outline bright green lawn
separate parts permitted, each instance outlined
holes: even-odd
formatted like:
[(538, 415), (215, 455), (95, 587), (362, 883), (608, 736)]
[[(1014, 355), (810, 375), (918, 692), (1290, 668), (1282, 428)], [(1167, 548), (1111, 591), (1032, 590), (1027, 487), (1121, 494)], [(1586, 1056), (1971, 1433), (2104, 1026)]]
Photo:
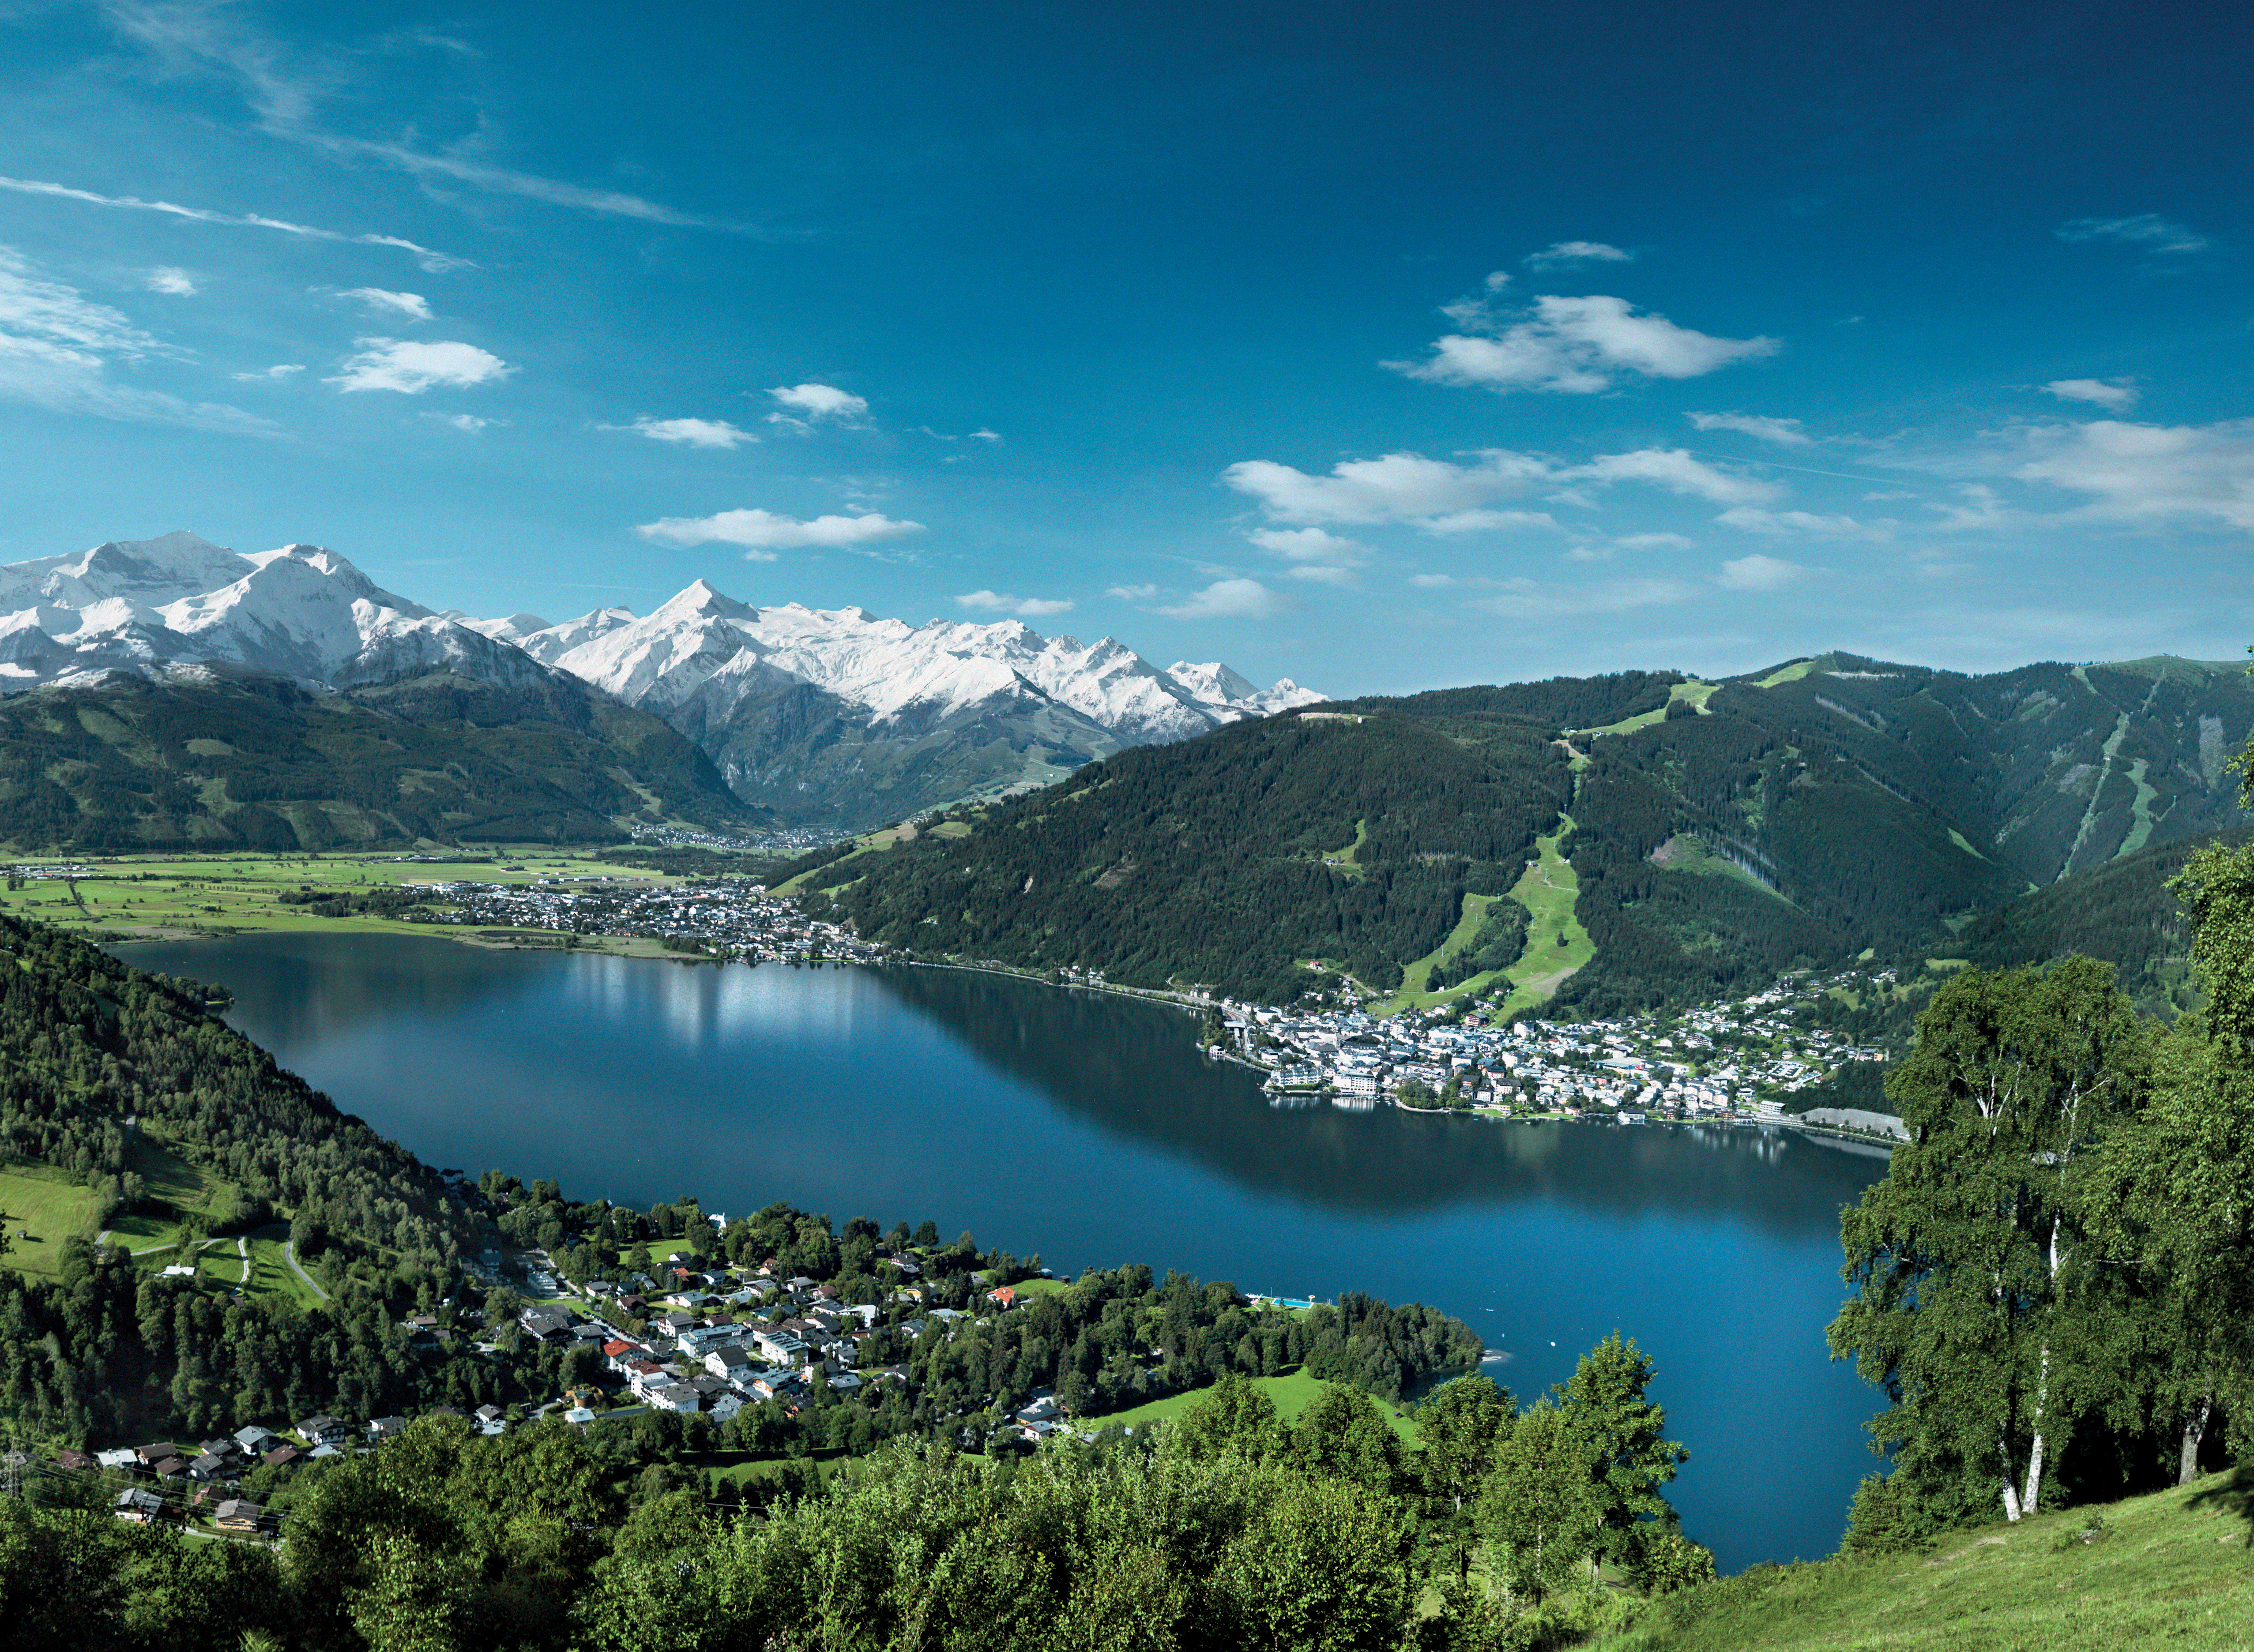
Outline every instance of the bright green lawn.
[[(1325, 1384), (1300, 1370), (1287, 1375), (1250, 1379), (1255, 1385), (1267, 1392), (1280, 1418), (1287, 1423), (1295, 1420), (1320, 1395)], [(1118, 1425), (1136, 1427), (1177, 1415), (1204, 1390), (1194, 1390), (1169, 1396), (1128, 1410), (1083, 1419), (1079, 1425), (1099, 1430)], [(1394, 1417), (1396, 1407), (1372, 1397), (1369, 1403), (1376, 1406), (1407, 1446), (1419, 1443), (1413, 1426), (1406, 1416)]]
[(319, 1306), (320, 1299), (288, 1265), (285, 1250), (286, 1231), (279, 1227), (260, 1230), (248, 1241), (253, 1270), (248, 1289), (253, 1293), (276, 1293), (289, 1296), (304, 1307)]
[[(1639, 1629), (1595, 1643), (1591, 1652), (1739, 1652), (1742, 1649), (1876, 1648), (1943, 1652), (2059, 1652), (2152, 1646), (2241, 1648), (2254, 1645), (2254, 1471), (2210, 1476), (2193, 1487), (1952, 1536), (1931, 1557), (1842, 1559), (1754, 1571), (1656, 1608)], [(2099, 1517), (2108, 1534), (2092, 1544), (2073, 1539)]]
[(136, 1131), (129, 1158), (129, 1168), (141, 1174), (148, 1184), (152, 1208), (117, 1217), (111, 1229), (112, 1242), (136, 1252), (179, 1243), (181, 1213), (196, 1212), (213, 1228), (233, 1220), (237, 1208), (234, 1188), (213, 1173), (180, 1158), (144, 1126)]
[[(93, 1190), (68, 1180), (60, 1172), (43, 1166), (21, 1166), (0, 1172), (0, 1213), (5, 1213), (1, 1225), (11, 1241), (4, 1263), (31, 1274), (54, 1276), (60, 1272), (62, 1240), (77, 1234), (91, 1238), (96, 1208)], [(15, 1237), (21, 1231), (29, 1231), (30, 1239)]]

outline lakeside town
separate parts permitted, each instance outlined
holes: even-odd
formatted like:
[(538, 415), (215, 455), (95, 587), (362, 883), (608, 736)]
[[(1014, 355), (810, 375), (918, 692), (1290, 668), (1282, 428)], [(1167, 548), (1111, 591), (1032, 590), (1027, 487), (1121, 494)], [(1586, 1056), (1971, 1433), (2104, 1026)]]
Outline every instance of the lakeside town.
[[(1461, 1110), (1496, 1117), (1606, 1118), (1628, 1125), (1661, 1118), (1750, 1124), (1786, 1118), (1786, 1098), (1820, 1084), (1845, 1063), (1885, 1060), (1885, 1051), (1857, 1045), (1813, 1022), (1834, 993), (1891, 987), (1895, 972), (1794, 977), (1741, 999), (1713, 1001), (1674, 1013), (1578, 1023), (1523, 1018), (1504, 1026), (1461, 1005), (1376, 1018), (1358, 1004), (1309, 1012), (1222, 999), (1207, 1023), (1208, 1052), (1260, 1068), (1275, 1102), (1327, 1100), (1337, 1106), (1368, 1107), (1386, 1101), (1427, 1110)], [(1894, 1134), (1899, 1127), (1869, 1112), (1832, 1121), (1816, 1109), (1816, 1120), (1879, 1134)]]

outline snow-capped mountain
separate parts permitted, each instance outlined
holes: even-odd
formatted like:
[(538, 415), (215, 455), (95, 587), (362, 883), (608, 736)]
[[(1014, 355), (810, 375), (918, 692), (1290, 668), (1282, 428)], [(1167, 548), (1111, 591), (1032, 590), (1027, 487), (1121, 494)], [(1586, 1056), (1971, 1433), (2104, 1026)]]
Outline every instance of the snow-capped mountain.
[(463, 623), (665, 720), (706, 752), (741, 796), (801, 819), (826, 813), (842, 823), (874, 824), (964, 795), (1052, 780), (1123, 746), (1186, 738), (1230, 722), (1323, 699), (1285, 679), (1264, 691), (1220, 663), (1159, 670), (1114, 639), (1046, 638), (1020, 622), (910, 624), (854, 607), (823, 611), (793, 603), (761, 608), (733, 599), (700, 579), (646, 617), (613, 606), (550, 626), (528, 615)]
[(528, 612), (490, 620), (431, 610), (377, 585), (344, 557), (315, 544), (239, 554), (185, 531), (0, 568), (0, 690), (85, 684), (116, 671), (161, 678), (220, 668), (339, 690), (366, 689), (442, 670), (495, 687), (606, 696), (658, 718), (709, 756), (738, 796), (794, 822), (852, 829), (893, 821), (942, 802), (1056, 779), (1125, 746), (1186, 738), (1229, 722), (1320, 700), (1288, 680), (1263, 690), (1220, 663), (1158, 669), (1113, 639), (1046, 638), (1019, 622), (906, 624), (856, 608), (752, 607), (697, 581), (648, 616), (606, 607), (556, 626)]
[(935, 620), (920, 628), (855, 607), (823, 612), (793, 603), (763, 609), (736, 601), (700, 579), (644, 619), (613, 606), (556, 626), (528, 629), (535, 616), (463, 622), (489, 636), (514, 641), (541, 662), (570, 672), (631, 704), (660, 710), (702, 698), (707, 718), (725, 709), (720, 703), (780, 673), (864, 708), (880, 724), (919, 710), (946, 717), (995, 696), (1038, 695), (1083, 716), (1127, 745), (1185, 738), (1242, 718), (1319, 702), (1324, 697), (1286, 679), (1263, 691), (1223, 664), (1179, 665), (1163, 673), (1110, 636), (1087, 646), (1072, 637), (1046, 638), (1018, 620), (978, 624)]
[(348, 561), (321, 547), (298, 543), (262, 553), (235, 553), (182, 530), (144, 542), (111, 542), (81, 553), (0, 567), (0, 689), (83, 682), (118, 670), (161, 673), (169, 668), (218, 664), (340, 688), (443, 667), (496, 683), (536, 682), (545, 675), (519, 652), (375, 585)]

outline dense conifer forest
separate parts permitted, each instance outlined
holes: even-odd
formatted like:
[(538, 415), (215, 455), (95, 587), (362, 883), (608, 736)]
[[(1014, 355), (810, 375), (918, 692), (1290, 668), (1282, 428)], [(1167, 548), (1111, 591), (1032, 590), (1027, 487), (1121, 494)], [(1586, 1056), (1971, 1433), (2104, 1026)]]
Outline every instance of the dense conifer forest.
[(430, 842), (622, 843), (619, 818), (685, 819), (721, 830), (744, 830), (766, 818), (735, 798), (709, 760), (662, 722), (565, 678), (511, 688), (441, 674), (332, 692), (315, 692), (278, 678), (250, 676), (160, 682), (115, 675), (96, 685), (22, 694), (0, 702), (0, 839), (24, 850), (313, 851)]
[[(1318, 983), (1305, 965), (1320, 957), (1383, 992), (1452, 931), (1466, 895), (1507, 892), (1539, 834), (1564, 830), (1595, 957), (1558, 993), (1558, 1008), (1602, 1016), (1704, 998), (1864, 953), (1952, 955), (1967, 922), (1984, 960), (2054, 956), (2053, 940), (2088, 944), (2120, 964), (2141, 997), (2181, 984), (2181, 947), (2146, 857), (2235, 823), (2230, 757), (2254, 730), (2254, 692), (2237, 668), (2173, 659), (1966, 676), (1836, 654), (1711, 686), (1670, 673), (1637, 673), (1351, 701), (1105, 760), (1055, 787), (958, 816), (974, 825), (969, 840), (928, 836), (840, 865), (835, 900), (866, 937), (925, 954), (983, 957), (1036, 970), (1078, 964), (1135, 986), (1196, 984), (1282, 1003)], [(1502, 936), (1491, 934), (1434, 961), (1432, 980), (1443, 986), (1491, 968)], [(2068, 878), (2102, 878), (2094, 906), (2064, 895), (2049, 907), (2012, 904)], [(845, 844), (789, 866), (818, 886)]]

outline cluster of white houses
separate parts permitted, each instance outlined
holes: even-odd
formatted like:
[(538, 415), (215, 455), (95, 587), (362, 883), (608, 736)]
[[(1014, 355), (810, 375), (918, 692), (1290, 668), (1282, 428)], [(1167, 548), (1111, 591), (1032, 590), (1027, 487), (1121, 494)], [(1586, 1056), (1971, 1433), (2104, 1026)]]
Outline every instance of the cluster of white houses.
[[(1580, 1022), (1525, 1021), (1492, 1026), (1476, 1012), (1455, 1020), (1444, 1012), (1410, 1012), (1381, 1019), (1359, 1008), (1303, 1012), (1222, 1000), (1223, 1038), (1212, 1050), (1266, 1070), (1268, 1088), (1278, 1097), (1326, 1097), (1339, 1106), (1364, 1107), (1397, 1097), (1413, 1080), (1438, 1096), (1452, 1086), (1461, 1104), (1497, 1116), (1602, 1113), (1631, 1123), (1653, 1116), (1755, 1118), (1779, 1115), (1777, 1097), (1819, 1083), (1846, 1060), (1883, 1060), (1883, 1051), (1855, 1046), (1838, 1034), (1782, 1018), (1795, 1003), (1819, 1002), (1848, 976), (1820, 981), (1796, 979), (1742, 1000), (1704, 1004), (1676, 1015)], [(1734, 1049), (1717, 1051), (1717, 1039), (1731, 1040)]]
[(791, 899), (768, 896), (763, 886), (742, 878), (715, 877), (660, 888), (640, 880), (557, 875), (525, 886), (453, 881), (430, 886), (450, 909), (410, 914), (410, 921), (677, 939), (738, 956), (767, 961), (872, 960), (877, 952), (840, 927), (812, 919)]

